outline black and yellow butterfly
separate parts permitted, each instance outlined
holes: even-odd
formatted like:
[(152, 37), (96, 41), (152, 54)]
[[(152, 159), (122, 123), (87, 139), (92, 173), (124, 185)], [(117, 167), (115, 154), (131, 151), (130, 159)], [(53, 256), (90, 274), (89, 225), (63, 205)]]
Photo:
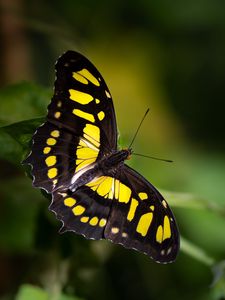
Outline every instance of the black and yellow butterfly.
[(179, 248), (179, 234), (174, 217), (167, 203), (159, 192), (143, 177), (123, 162), (133, 153), (131, 149), (117, 150), (117, 134), (116, 119), (111, 95), (101, 75), (89, 60), (79, 53), (72, 51), (68, 51), (59, 58), (56, 64), (56, 78), (54, 95), (48, 109), (47, 121), (38, 128), (33, 137), (33, 143), (31, 152), (24, 162), (32, 165), (33, 185), (43, 189), (52, 194), (52, 201), (49, 207), (63, 224), (61, 231), (72, 231), (91, 239), (108, 239), (115, 243), (143, 252), (158, 262), (165, 263), (172, 262), (176, 258)]

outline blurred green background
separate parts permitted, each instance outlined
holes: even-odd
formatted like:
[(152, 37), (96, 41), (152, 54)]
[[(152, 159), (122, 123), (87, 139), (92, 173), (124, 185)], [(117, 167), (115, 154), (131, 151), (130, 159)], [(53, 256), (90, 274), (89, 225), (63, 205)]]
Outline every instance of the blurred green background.
[[(221, 299), (225, 299), (224, 261), (225, 255), (225, 153), (225, 113), (225, 1), (185, 1), (145, 0), (135, 1), (69, 0), (71, 1), (0, 0), (0, 86), (0, 164), (0, 299), (32, 300), (121, 299)], [(54, 75), (54, 64), (58, 56), (68, 49), (76, 50), (87, 56), (97, 67), (105, 79), (113, 96), (122, 147), (128, 145), (142, 116), (149, 106), (150, 112), (134, 144), (134, 150), (139, 153), (172, 159), (174, 163), (168, 164), (134, 156), (128, 163), (151, 181), (164, 195), (174, 211), (182, 237), (180, 253), (175, 263), (161, 266), (144, 255), (104, 241), (89, 241), (72, 233), (58, 234), (60, 224), (48, 210), (49, 201), (40, 190), (35, 189), (20, 163), (29, 150), (29, 141), (36, 127), (42, 122), (53, 91)]]

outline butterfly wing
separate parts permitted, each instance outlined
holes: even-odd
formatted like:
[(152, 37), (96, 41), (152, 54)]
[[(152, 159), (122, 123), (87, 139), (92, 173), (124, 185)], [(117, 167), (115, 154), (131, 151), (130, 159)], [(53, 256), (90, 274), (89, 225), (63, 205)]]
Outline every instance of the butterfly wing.
[(74, 192), (69, 191), (69, 190), (62, 192), (58, 190), (53, 193), (52, 201), (49, 207), (50, 210), (54, 212), (56, 216), (63, 224), (60, 232), (71, 231), (80, 234), (90, 239), (103, 239), (105, 227), (108, 219), (112, 203), (112, 198), (111, 200), (98, 193), (93, 189), (89, 186), (97, 186), (101, 189), (106, 187), (110, 189), (112, 186), (112, 179), (106, 176), (102, 176), (96, 180), (91, 181), (89, 184), (80, 187)]
[(117, 148), (117, 133), (115, 113), (111, 96), (104, 80), (92, 63), (82, 55), (73, 51), (68, 51), (59, 58), (56, 64), (56, 77), (54, 94), (48, 109), (47, 121), (38, 128), (33, 137), (33, 143), (31, 152), (24, 162), (32, 165), (33, 185), (45, 189), (48, 193), (56, 189), (69, 186), (72, 176), (79, 171), (86, 169), (99, 158), (109, 151)]
[(135, 249), (146, 254), (158, 262), (162, 263), (166, 263), (174, 261), (177, 255), (179, 248), (179, 234), (175, 219), (167, 203), (163, 197), (145, 178), (128, 166), (124, 165), (124, 167), (119, 170), (115, 187), (115, 195), (116, 201), (113, 201), (104, 234), (105, 237), (115, 243), (121, 244), (125, 247)]
[(127, 248), (132, 248), (144, 253), (151, 257), (157, 262), (166, 263), (174, 261), (177, 255), (179, 247), (179, 235), (175, 219), (167, 203), (159, 192), (146, 180), (143, 177), (128, 166), (122, 166), (114, 176), (103, 176), (94, 179), (74, 192), (61, 193), (60, 191), (53, 192), (53, 199), (50, 208), (63, 223), (63, 231), (73, 231), (88, 238), (95, 239), (105, 238), (122, 245)]
[(82, 132), (87, 123), (94, 124), (100, 128), (101, 132), (100, 142), (103, 149), (117, 149), (117, 132), (116, 119), (112, 99), (108, 88), (102, 76), (91, 62), (81, 54), (73, 51), (68, 51), (59, 58), (56, 64), (56, 73), (55, 90), (53, 98), (48, 108), (48, 114), (47, 119), (51, 122), (70, 131), (76, 135), (82, 136)]

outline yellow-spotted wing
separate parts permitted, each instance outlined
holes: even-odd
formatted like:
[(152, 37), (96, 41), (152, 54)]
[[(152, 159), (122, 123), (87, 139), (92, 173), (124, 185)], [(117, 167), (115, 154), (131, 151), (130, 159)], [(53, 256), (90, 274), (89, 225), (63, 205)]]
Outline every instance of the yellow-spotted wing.
[(31, 151), (25, 163), (32, 165), (33, 185), (41, 188), (52, 194), (52, 201), (49, 207), (63, 224), (61, 231), (72, 231), (91, 239), (100, 239), (105, 238), (129, 248), (135, 249), (148, 255), (158, 262), (165, 263), (175, 261), (179, 248), (179, 234), (174, 217), (167, 203), (162, 196), (148, 181), (135, 171), (123, 163), (132, 153), (131, 149), (123, 150), (117, 150), (117, 135), (116, 120), (111, 95), (102, 77), (92, 63), (79, 53), (72, 51), (68, 51), (59, 58), (56, 65), (56, 78), (54, 95), (48, 109), (47, 121), (37, 129), (33, 137), (33, 143)]
[(34, 187), (39, 187), (51, 193), (52, 191), (61, 187), (69, 185), (73, 175), (79, 171), (83, 172), (86, 167), (94, 163), (104, 155), (117, 148), (117, 136), (116, 119), (113, 105), (110, 93), (103, 78), (94, 66), (85, 58), (82, 55), (72, 51), (68, 51), (57, 60), (56, 67), (56, 77), (54, 93), (52, 100), (48, 108), (47, 120), (43, 125), (38, 128), (33, 137), (33, 144), (31, 153), (24, 162), (32, 165), (33, 183)]

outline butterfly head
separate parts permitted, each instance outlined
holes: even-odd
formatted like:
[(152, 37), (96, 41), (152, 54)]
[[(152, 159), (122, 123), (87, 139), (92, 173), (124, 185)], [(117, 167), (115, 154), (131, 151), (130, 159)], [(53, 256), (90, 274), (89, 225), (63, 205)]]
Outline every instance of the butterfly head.
[(133, 150), (130, 148), (126, 148), (122, 149), (123, 154), (124, 152), (125, 160), (127, 160), (131, 159), (131, 154), (132, 156)]

